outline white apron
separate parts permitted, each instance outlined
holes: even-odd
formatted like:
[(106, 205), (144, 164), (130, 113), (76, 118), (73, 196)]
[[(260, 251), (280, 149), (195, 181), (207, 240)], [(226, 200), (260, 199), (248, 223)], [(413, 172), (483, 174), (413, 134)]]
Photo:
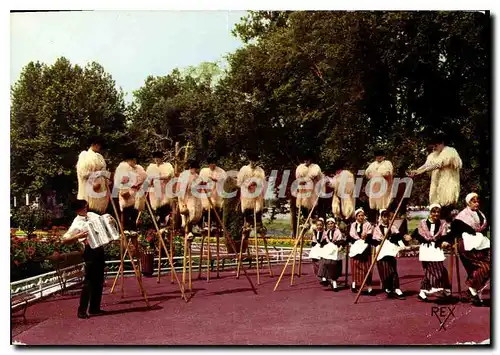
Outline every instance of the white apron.
[(362, 254), (366, 249), (368, 246), (368, 245), (364, 240), (360, 239), (359, 239), (350, 246), (349, 257), (354, 257), (354, 256)]
[(338, 246), (333, 243), (329, 243), (322, 248), (321, 247), (322, 253), (321, 257), (324, 259), (331, 260), (344, 260), (345, 258), (345, 248), (341, 247)]
[(462, 235), (463, 240), (464, 244), (464, 248), (467, 252), (473, 249), (480, 250), (490, 248), (490, 240), (483, 235), (482, 233), (478, 232), (474, 235), (463, 232)]
[(311, 248), (309, 255), (309, 259), (319, 259), (323, 256), (322, 255), (323, 252), (319, 242), (316, 245)]
[[(399, 245), (397, 245), (393, 243), (386, 240), (382, 246), (382, 249), (379, 254), (377, 258), (377, 261), (381, 260), (382, 258), (386, 256), (397, 257), (398, 254), (400, 250), (404, 247), (404, 243), (402, 241), (398, 241)], [(377, 248), (376, 253), (380, 248), (380, 244)]]
[(431, 241), (430, 245), (425, 244), (421, 244), (419, 250), (419, 260), (421, 261), (432, 262), (438, 262), (443, 261), (445, 260), (445, 256), (443, 250), (440, 248), (435, 247), (435, 243)]

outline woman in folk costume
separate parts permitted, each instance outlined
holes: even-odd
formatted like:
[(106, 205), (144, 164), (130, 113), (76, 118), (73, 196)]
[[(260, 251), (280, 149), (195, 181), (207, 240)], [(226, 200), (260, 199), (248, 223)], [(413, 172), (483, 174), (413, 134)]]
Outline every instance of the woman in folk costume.
[(147, 167), (146, 172), (149, 182), (149, 200), (152, 208), (156, 213), (159, 219), (160, 227), (165, 227), (167, 217), (171, 211), (171, 205), (173, 193), (172, 188), (168, 189), (167, 186), (169, 182), (174, 176), (174, 167), (169, 163), (163, 161), (163, 156), (162, 152), (153, 152), (153, 162)]
[[(359, 288), (362, 284), (367, 274), (372, 262), (371, 247), (370, 245), (373, 231), (373, 226), (366, 220), (364, 211), (360, 208), (355, 211), (355, 215), (356, 221), (351, 224), (349, 236), (349, 240), (351, 243), (349, 254), (353, 276), (353, 282), (351, 288), (352, 292), (357, 293)], [(371, 271), (366, 281), (367, 290), (366, 295), (375, 295), (371, 286), (372, 282), (372, 274)]]
[(327, 218), (326, 244), (323, 246), (318, 274), (319, 277), (329, 279), (332, 290), (336, 292), (338, 291), (337, 279), (342, 275), (342, 264), (345, 257), (345, 249), (344, 247), (347, 243), (345, 236), (343, 236), (341, 232), (336, 226), (334, 218)]
[[(210, 156), (208, 160), (208, 167), (202, 168), (199, 174), (203, 184), (211, 188), (207, 190), (207, 194), (210, 198), (219, 216), (222, 216), (223, 202), (224, 202), (222, 196), (218, 193), (223, 191), (224, 183), (227, 178), (226, 172), (221, 168), (217, 166), (215, 157)], [(206, 221), (208, 221), (208, 212), (211, 208), (208, 198), (204, 197), (201, 199), (203, 210), (203, 214)], [(211, 214), (211, 220), (213, 224), (216, 224), (216, 219), (213, 212)], [(208, 186), (209, 183), (212, 186)]]
[(103, 140), (99, 137), (95, 137), (90, 140), (90, 148), (86, 151), (82, 151), (79, 156), (76, 167), (77, 171), (78, 185), (78, 191), (77, 198), (81, 200), (86, 200), (89, 204), (88, 209), (96, 213), (101, 214), (105, 213), (107, 209), (109, 201), (106, 178), (99, 175), (106, 170), (106, 163), (100, 152), (103, 146)]
[(315, 207), (316, 202), (319, 190), (317, 184), (322, 178), (321, 168), (317, 164), (313, 164), (311, 154), (306, 153), (304, 156), (304, 162), (296, 167), (296, 178), (298, 181), (298, 185), (296, 203), (296, 207), (300, 209), (300, 213), (303, 219), (306, 219), (311, 209)]
[(182, 172), (179, 177), (179, 207), (183, 220), (183, 225), (187, 227), (188, 232), (187, 237), (190, 241), (197, 232), (194, 227), (201, 221), (202, 215), (202, 204), (201, 199), (202, 193), (201, 189), (195, 189), (196, 186), (201, 187), (198, 173), (199, 169), (199, 163), (195, 160), (190, 160), (188, 163), (189, 169)]
[(308, 257), (312, 260), (313, 270), (314, 274), (320, 279), (320, 283), (327, 286), (327, 280), (326, 276), (320, 277), (319, 275), (320, 261), (323, 252), (322, 247), (327, 243), (326, 238), (326, 232), (324, 229), (324, 218), (318, 218), (315, 225), (316, 226), (313, 232), (312, 237), (311, 249)]
[(469, 193), (466, 197), (467, 207), (458, 214), (451, 225), (451, 233), (457, 239), (460, 258), (468, 275), (466, 282), (469, 288), (469, 295), (474, 305), (479, 306), (483, 305), (480, 295), (491, 275), (490, 250), (490, 240), (485, 236), (488, 228), (486, 217), (479, 209), (479, 199), (477, 193)]
[(353, 174), (349, 171), (344, 169), (345, 161), (339, 159), (334, 165), (335, 174), (333, 178), (330, 178), (329, 184), (333, 189), (332, 208), (332, 212), (335, 218), (348, 224), (354, 215), (355, 203), (354, 193), (355, 191), (355, 179)]
[(439, 204), (442, 210), (441, 215), (449, 222), (451, 222), (450, 213), (454, 206), (458, 201), (460, 190), (460, 170), (462, 167), (462, 161), (459, 155), (455, 149), (445, 145), (445, 140), (443, 135), (436, 135), (431, 141), (433, 148), (433, 152), (429, 155), (425, 164), (416, 170), (412, 171), (408, 174), (411, 177), (427, 172), (431, 174), (431, 183), (429, 195), (429, 204)]
[(115, 172), (114, 179), (114, 185), (119, 191), (119, 204), (122, 217), (124, 230), (132, 234), (136, 234), (136, 222), (139, 212), (143, 210), (145, 206), (145, 198), (144, 183), (148, 177), (142, 166), (136, 163), (136, 154), (132, 152), (125, 153), (125, 159), (118, 166)]
[[(365, 172), (366, 177), (369, 179), (369, 187), (368, 191), (369, 205), (371, 210), (376, 212), (388, 208), (391, 202), (392, 198), (393, 170), (393, 165), (389, 160), (385, 160), (385, 154), (381, 149), (374, 152), (376, 160), (369, 165)], [(370, 219), (374, 222), (377, 222), (378, 215)]]
[(254, 210), (256, 214), (257, 229), (259, 233), (265, 232), (265, 228), (262, 224), (262, 212), (264, 205), (264, 197), (266, 186), (266, 179), (264, 170), (259, 166), (257, 164), (258, 158), (258, 154), (254, 152), (248, 153), (249, 164), (242, 167), (237, 176), (237, 185), (241, 191), (240, 199), (241, 205), (241, 209), (244, 215), (245, 223), (243, 230), (244, 233), (248, 233), (254, 224)]
[(446, 267), (444, 265), (445, 256), (443, 249), (450, 245), (446, 240), (447, 236), (448, 225), (445, 221), (440, 219), (441, 206), (437, 204), (430, 205), (430, 214), (429, 218), (421, 221), (417, 228), (412, 234), (412, 238), (416, 240), (420, 243), (419, 254), (419, 259), (422, 263), (425, 274), (421, 284), (421, 290), (417, 298), (422, 301), (428, 302), (428, 295), (442, 291), (445, 297), (451, 296), (451, 285)]
[[(392, 225), (387, 237), (382, 246), (380, 247), (382, 241), (389, 226), (389, 211), (384, 209), (380, 210), (380, 223), (373, 229), (373, 241), (375, 245), (378, 245), (377, 252), (381, 247), (381, 250), (377, 258), (377, 266), (381, 281), (388, 298), (396, 298), (404, 300), (405, 298), (400, 288), (399, 278), (397, 270), (397, 263), (396, 258), (400, 250), (404, 247), (403, 236), (396, 227)], [(408, 241), (412, 238), (408, 236)]]

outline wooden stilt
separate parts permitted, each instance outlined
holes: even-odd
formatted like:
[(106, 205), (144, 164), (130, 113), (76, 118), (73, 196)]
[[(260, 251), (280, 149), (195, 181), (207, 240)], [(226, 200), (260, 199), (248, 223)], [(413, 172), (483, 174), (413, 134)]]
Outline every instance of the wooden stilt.
[(216, 277), (218, 278), (220, 277), (219, 273), (220, 261), (220, 229), (218, 226), (216, 234)]
[[(168, 260), (169, 260), (172, 273), (174, 277), (178, 284), (179, 288), (181, 292), (181, 297), (187, 302), (188, 300), (184, 292), (184, 287), (180, 282), (178, 278), (174, 268), (172, 255), (168, 252), (167, 248), (162, 238), (160, 238), (161, 243)], [(151, 216), (153, 220), (154, 225), (157, 231), (158, 236), (160, 237), (161, 233), (157, 224), (156, 223), (149, 201), (146, 200), (146, 205)]]
[[(296, 249), (293, 253), (293, 261), (292, 270), (291, 281), (290, 285), (293, 285), (294, 278), (295, 274), (296, 256)], [(298, 212), (297, 225), (297, 235), (299, 235), (299, 230), (301, 215), (301, 211), (302, 207), (301, 205), (301, 201), (299, 200)], [(302, 242), (302, 241), (303, 240), (299, 241)]]
[[(148, 308), (149, 304), (146, 293), (143, 287), (141, 277), (133, 259), (132, 255), (129, 250), (130, 240), (129, 240), (124, 251), (124, 243), (126, 240), (123, 227), (123, 213), (121, 219), (119, 216), (118, 211), (112, 198), (112, 196), (108, 186), (106, 183), (108, 195), (117, 221), (121, 221), (118, 224), (120, 231), (121, 235), (120, 242), (121, 254), (120, 267), (121, 271), (121, 275), (122, 297), (124, 297), (124, 263), (125, 253), (129, 255), (133, 270), (134, 270), (139, 287), (141, 293)], [(110, 293), (113, 293), (116, 282), (116, 277), (115, 281), (111, 290)], [(118, 271), (117, 276), (120, 274)]]
[[(296, 254), (298, 244), (300, 241), (304, 232), (305, 232), (305, 226), (309, 221), (312, 215), (312, 212), (317, 203), (319, 199), (319, 194), (318, 196), (304, 224), (300, 232), (296, 237), (293, 249), (288, 258), (283, 268), (279, 278), (273, 290), (274, 291), (276, 291), (290, 261), (291, 257), (295, 254)], [(293, 276), (293, 270), (292, 272), (292, 278)]]
[(161, 282), (160, 281), (161, 273), (161, 240), (159, 240), (163, 238), (163, 234), (161, 232), (160, 235), (158, 237), (158, 260), (157, 283)]
[(454, 252), (456, 268), (457, 286), (459, 297), (460, 297), (462, 292), (461, 289), (460, 269), (459, 266), (459, 259), (458, 244), (455, 240), (454, 247)]
[[(223, 232), (226, 239), (230, 244), (232, 246), (233, 250), (237, 250), (234, 242), (227, 231), (223, 222), (217, 211), (214, 207), (213, 203), (210, 197), (208, 197), (208, 202), (209, 200), (210, 205), (214, 210), (216, 219), (222, 227)], [(256, 289), (246, 271), (242, 264), (241, 266), (241, 270), (242, 269), (245, 276), (250, 284), (251, 288), (256, 295), (257, 293)]]
[(240, 243), (240, 248), (239, 252), (237, 269), (236, 278), (238, 279), (239, 277), (240, 269), (242, 265), (242, 256), (243, 246), (245, 238), (245, 234), (243, 231)]
[(301, 275), (302, 269), (302, 258), (304, 242), (304, 238), (302, 238), (301, 241), (300, 245), (299, 260), (298, 273), (298, 277), (302, 276)]
[(255, 244), (256, 260), (257, 280), (257, 284), (260, 285), (260, 273), (259, 268), (260, 270), (259, 263), (259, 257), (258, 240), (257, 233), (256, 214), (256, 208), (254, 208), (254, 240)]
[(270, 276), (272, 277), (274, 276), (273, 273), (271, 266), (269, 254), (268, 249), (267, 241), (267, 237), (263, 232), (262, 236), (265, 248), (266, 257), (269, 270)]
[(210, 279), (210, 275), (211, 271), (210, 269), (211, 263), (211, 240), (210, 242), (211, 234), (211, 221), (210, 217), (211, 213), (210, 214), (211, 208), (209, 208), (208, 211), (208, 236), (207, 247), (208, 251), (207, 266), (207, 281), (208, 283)]
[(205, 237), (203, 233), (202, 236), (200, 251), (199, 263), (198, 270), (198, 279), (202, 278), (201, 277), (202, 268), (203, 262), (203, 255), (204, 243)]
[(189, 265), (188, 280), (189, 290), (192, 291), (192, 247), (191, 249), (192, 244), (190, 241), (188, 244), (188, 249)]

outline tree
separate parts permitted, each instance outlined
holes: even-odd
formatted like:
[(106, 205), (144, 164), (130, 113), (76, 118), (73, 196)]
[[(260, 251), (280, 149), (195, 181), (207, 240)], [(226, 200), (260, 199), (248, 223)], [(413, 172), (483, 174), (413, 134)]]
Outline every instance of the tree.
[(15, 194), (27, 193), (39, 195), (55, 189), (61, 199), (75, 193), (77, 185), (76, 172), (75, 168), (78, 156), (81, 151), (88, 148), (88, 138), (92, 135), (101, 134), (110, 145), (106, 155), (111, 166), (115, 163), (126, 133), (123, 93), (115, 88), (115, 83), (99, 64), (92, 63), (83, 68), (77, 65), (72, 65), (66, 58), (60, 58), (52, 65), (31, 62), (24, 68), (18, 81), (12, 86), (11, 94), (11, 188)]

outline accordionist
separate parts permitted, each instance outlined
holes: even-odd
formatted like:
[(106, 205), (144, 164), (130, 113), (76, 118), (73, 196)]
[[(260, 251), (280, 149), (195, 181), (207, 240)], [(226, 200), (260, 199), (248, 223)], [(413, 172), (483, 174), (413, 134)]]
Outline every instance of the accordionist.
[(99, 219), (99, 215), (92, 212), (88, 212), (88, 203), (84, 200), (77, 200), (73, 202), (71, 207), (77, 214), (72, 224), (63, 237), (62, 243), (68, 244), (82, 242), (85, 246), (83, 257), (85, 262), (85, 276), (77, 314), (78, 318), (85, 319), (89, 318), (88, 314), (93, 315), (100, 315), (104, 313), (100, 308), (104, 282), (104, 269), (105, 265), (104, 250), (103, 246), (92, 249), (87, 241), (89, 220)]

